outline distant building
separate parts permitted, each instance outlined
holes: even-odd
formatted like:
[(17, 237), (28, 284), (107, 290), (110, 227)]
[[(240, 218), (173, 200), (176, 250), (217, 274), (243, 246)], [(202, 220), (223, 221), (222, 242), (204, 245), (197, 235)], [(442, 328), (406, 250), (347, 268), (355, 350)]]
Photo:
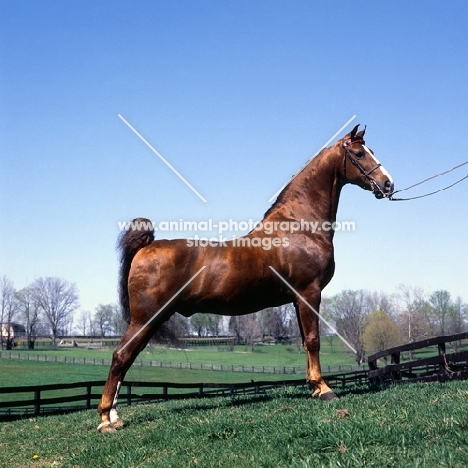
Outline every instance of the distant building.
[(9, 338), (12, 339), (22, 338), (26, 336), (26, 330), (24, 326), (20, 324), (13, 322), (9, 324), (5, 323), (0, 323), (0, 328), (1, 336), (4, 340)]

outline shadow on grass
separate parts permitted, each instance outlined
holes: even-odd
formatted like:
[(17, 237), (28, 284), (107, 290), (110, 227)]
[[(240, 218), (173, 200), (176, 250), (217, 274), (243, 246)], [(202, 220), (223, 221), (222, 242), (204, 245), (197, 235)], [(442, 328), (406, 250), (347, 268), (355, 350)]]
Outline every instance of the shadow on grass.
[[(202, 398), (190, 397), (186, 399), (174, 400), (179, 402), (183, 401), (185, 406), (167, 409), (170, 413), (179, 413), (187, 411), (215, 409), (221, 407), (238, 407), (251, 404), (265, 402), (280, 398), (297, 399), (311, 399), (314, 403), (321, 404), (334, 403), (332, 402), (325, 402), (311, 397), (311, 391), (305, 383), (302, 387), (282, 387), (255, 394), (245, 395), (219, 396), (215, 395), (211, 396), (206, 395)], [(55, 409), (51, 408), (37, 415), (32, 414), (32, 412), (17, 414), (6, 414), (0, 415), (0, 422), (5, 422), (40, 417), (69, 414), (75, 412), (90, 411), (82, 406), (73, 408), (67, 407), (59, 408)], [(339, 398), (351, 395), (363, 395), (381, 392), (385, 390), (387, 386), (378, 386), (363, 385), (359, 386), (350, 386), (343, 388), (334, 388), (335, 393)], [(160, 403), (172, 403), (165, 400), (153, 400), (155, 401), (141, 402), (131, 406), (154, 405)], [(140, 424), (143, 418), (138, 418), (133, 421), (129, 421), (127, 425)], [(151, 415), (149, 414), (144, 421), (152, 421)], [(122, 407), (129, 408), (127, 405)]]
[[(341, 398), (351, 395), (365, 395), (379, 393), (387, 387), (372, 386), (368, 385), (356, 386), (351, 386), (347, 388), (335, 389), (335, 392), (339, 399), (327, 402), (312, 398), (311, 391), (304, 386), (303, 388), (293, 387), (285, 387), (267, 391), (263, 393), (248, 395), (218, 396), (210, 398), (191, 398), (184, 400), (178, 400), (184, 402), (183, 408), (179, 406), (167, 409), (167, 413), (172, 414), (179, 414), (194, 411), (206, 411), (215, 410), (219, 408), (238, 407), (267, 402), (282, 398), (297, 400), (311, 399), (311, 404), (324, 405), (339, 403)], [(126, 417), (125, 426), (130, 427), (140, 425), (145, 422), (152, 422), (162, 417), (159, 412), (152, 413), (149, 407), (149, 414)], [(148, 407), (155, 403), (147, 403)]]

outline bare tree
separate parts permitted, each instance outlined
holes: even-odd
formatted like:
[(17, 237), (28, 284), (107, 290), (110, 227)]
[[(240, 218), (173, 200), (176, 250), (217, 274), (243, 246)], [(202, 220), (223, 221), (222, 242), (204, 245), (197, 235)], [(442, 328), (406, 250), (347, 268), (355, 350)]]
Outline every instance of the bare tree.
[(373, 311), (382, 311), (386, 313), (390, 318), (394, 317), (396, 314), (396, 309), (394, 301), (391, 295), (381, 292), (370, 292), (366, 294), (368, 298), (369, 308)]
[(230, 333), (231, 333), (235, 336), (237, 344), (238, 342), (239, 344), (242, 340), (241, 324), (241, 320), (240, 316), (230, 316), (229, 319), (228, 328)]
[(359, 365), (364, 359), (365, 352), (363, 338), (362, 334), (365, 317), (372, 311), (372, 304), (369, 295), (366, 291), (362, 290), (355, 291), (351, 290), (345, 290), (331, 298), (328, 314), (334, 319), (338, 332), (353, 346), (356, 351), (355, 358)]
[(112, 332), (113, 321), (114, 311), (115, 306), (111, 304), (99, 304), (95, 311), (94, 317), (94, 321), (99, 332), (101, 337), (104, 337)]
[(243, 342), (251, 346), (252, 351), (254, 350), (254, 346), (256, 341), (262, 336), (261, 328), (258, 320), (259, 314), (255, 313), (256, 314), (250, 314), (239, 316), (231, 316), (229, 322), (229, 328), (231, 332), (236, 336), (238, 342)]
[(122, 336), (126, 331), (129, 325), (124, 319), (119, 306), (115, 304), (113, 305), (112, 306), (112, 317), (111, 321), (113, 333), (116, 335)]
[(446, 332), (446, 325), (450, 318), (453, 314), (454, 310), (454, 305), (451, 299), (451, 296), (449, 292), (445, 290), (438, 290), (433, 292), (429, 298), (430, 310), (431, 315), (438, 335), (444, 335)]
[[(395, 294), (394, 299), (397, 311), (397, 315), (396, 320), (399, 326), (404, 342), (410, 343), (421, 340), (428, 337), (432, 334), (429, 320), (427, 316), (428, 309), (424, 292), (421, 288), (400, 284), (398, 287), (398, 292)], [(414, 359), (414, 351), (409, 351), (410, 359)]]
[(327, 296), (322, 296), (320, 307), (320, 317), (326, 320), (331, 326), (331, 327), (326, 324), (323, 320), (319, 320), (319, 325), (320, 335), (328, 338), (328, 340), (331, 347), (333, 344), (333, 337), (336, 336), (336, 325), (335, 321), (337, 317), (336, 317), (334, 305), (334, 299)]
[(81, 312), (78, 317), (76, 323), (77, 323), (76, 328), (79, 333), (84, 336), (87, 336), (91, 334), (90, 332), (90, 328), (91, 314), (89, 311), (81, 311)]
[(39, 307), (43, 312), (49, 327), (52, 339), (52, 345), (56, 346), (56, 339), (59, 334), (68, 328), (71, 322), (73, 313), (78, 307), (78, 295), (75, 285), (68, 282), (61, 278), (47, 277), (38, 279), (33, 283), (35, 298)]
[(291, 312), (293, 309), (290, 303), (279, 307), (271, 307), (263, 310), (258, 313), (258, 319), (263, 340), (267, 336), (273, 337), (276, 343), (282, 340), (288, 335), (288, 325), (291, 318)]
[[(447, 332), (450, 334), (456, 334), (461, 333), (467, 329), (467, 324), (466, 322), (468, 314), (468, 306), (462, 302), (461, 296), (457, 298), (453, 303), (452, 313), (449, 319)], [(452, 346), (457, 353), (458, 347), (461, 342), (452, 342)]]
[(240, 317), (241, 327), (241, 332), (245, 343), (250, 346), (251, 351), (254, 351), (257, 340), (261, 338), (261, 330), (258, 318), (258, 313), (245, 315)]
[(453, 303), (453, 307), (448, 328), (448, 333), (454, 334), (461, 333), (466, 330), (467, 326), (468, 308), (467, 304), (463, 304), (461, 297), (457, 297), (457, 299)]
[(19, 313), (25, 326), (28, 345), (28, 349), (34, 349), (36, 338), (40, 332), (41, 326), (41, 310), (37, 301), (34, 288), (32, 286), (28, 286), (17, 293), (17, 297), (19, 308)]
[(0, 334), (1, 348), (11, 349), (13, 344), (13, 328), (12, 326), (13, 320), (18, 311), (18, 305), (13, 284), (5, 275), (0, 280)]

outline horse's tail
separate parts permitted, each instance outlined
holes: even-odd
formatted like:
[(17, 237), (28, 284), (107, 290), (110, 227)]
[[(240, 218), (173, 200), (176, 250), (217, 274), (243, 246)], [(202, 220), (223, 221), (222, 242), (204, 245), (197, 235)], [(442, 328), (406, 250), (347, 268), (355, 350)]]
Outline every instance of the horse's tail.
[(150, 244), (154, 239), (154, 228), (152, 222), (145, 218), (137, 218), (126, 225), (118, 241), (117, 247), (120, 252), (119, 296), (123, 318), (128, 324), (130, 321), (130, 311), (128, 287), (128, 280), (131, 264), (136, 253), (142, 248)]

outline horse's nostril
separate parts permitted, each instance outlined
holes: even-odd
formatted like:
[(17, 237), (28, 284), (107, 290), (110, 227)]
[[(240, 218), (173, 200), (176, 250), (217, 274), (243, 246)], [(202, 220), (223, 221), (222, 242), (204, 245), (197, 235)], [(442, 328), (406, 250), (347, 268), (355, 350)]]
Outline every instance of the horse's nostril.
[(387, 193), (392, 191), (393, 189), (393, 184), (390, 180), (386, 180), (384, 183), (384, 191), (387, 192)]

